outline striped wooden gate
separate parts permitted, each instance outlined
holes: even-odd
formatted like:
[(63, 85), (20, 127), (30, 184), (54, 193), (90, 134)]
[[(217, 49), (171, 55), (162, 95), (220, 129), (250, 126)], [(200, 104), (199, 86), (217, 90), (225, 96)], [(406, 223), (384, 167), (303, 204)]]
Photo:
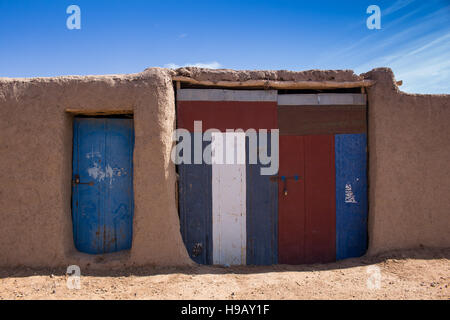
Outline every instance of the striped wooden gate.
[[(205, 264), (251, 264), (264, 265), (280, 263), (295, 264), (325, 262), (364, 255), (367, 246), (366, 107), (365, 96), (361, 94), (290, 94), (278, 95), (276, 91), (250, 90), (182, 89), (177, 91), (177, 127), (186, 130), (195, 135), (191, 140), (198, 145), (191, 145), (191, 163), (178, 164), (179, 180), (179, 204), (182, 236), (189, 254), (195, 262)], [(268, 166), (258, 157), (255, 163), (249, 158), (253, 146), (270, 154), (279, 152), (279, 171), (269, 176), (260, 174), (262, 169)], [(271, 130), (278, 129), (280, 134), (276, 150), (272, 150), (273, 145), (257, 137), (253, 142), (248, 132), (252, 130), (269, 130), (269, 142), (273, 136)], [(211, 156), (211, 162), (193, 163), (199, 160), (193, 156), (196, 150)]]

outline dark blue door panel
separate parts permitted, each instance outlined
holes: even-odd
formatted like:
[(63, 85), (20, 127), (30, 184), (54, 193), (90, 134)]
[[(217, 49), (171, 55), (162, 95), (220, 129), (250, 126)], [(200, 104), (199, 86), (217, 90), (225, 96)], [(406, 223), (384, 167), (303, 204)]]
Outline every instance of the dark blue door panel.
[(367, 188), (367, 151), (366, 153), (367, 141), (366, 134), (337, 134), (335, 138), (336, 183), (336, 259), (342, 259), (361, 256), (365, 254), (367, 247), (367, 215), (368, 211)]
[[(278, 182), (269, 180), (271, 176), (261, 175), (261, 168), (269, 166), (260, 164), (258, 156), (258, 164), (249, 164), (249, 145), (247, 136), (246, 151), (247, 155), (246, 166), (246, 208), (247, 248), (247, 258), (246, 260), (248, 265), (268, 265), (277, 264), (278, 252)], [(268, 134), (268, 140), (267, 147), (269, 156), (271, 153), (270, 134)], [(258, 140), (258, 151), (261, 147), (260, 143)]]
[(133, 211), (134, 207), (133, 198), (133, 168), (132, 164), (134, 141), (133, 119), (93, 118), (74, 118), (73, 178), (72, 215), (75, 247), (80, 251), (93, 254), (108, 253), (131, 248)]
[[(194, 154), (194, 145), (193, 143), (191, 153), (192, 159), (191, 164), (182, 164), (178, 165), (179, 182), (179, 202), (180, 224), (182, 237), (187, 250), (190, 256), (196, 263), (203, 264), (212, 264), (212, 166), (204, 163), (200, 164), (193, 164)], [(205, 141), (204, 147), (207, 145)]]

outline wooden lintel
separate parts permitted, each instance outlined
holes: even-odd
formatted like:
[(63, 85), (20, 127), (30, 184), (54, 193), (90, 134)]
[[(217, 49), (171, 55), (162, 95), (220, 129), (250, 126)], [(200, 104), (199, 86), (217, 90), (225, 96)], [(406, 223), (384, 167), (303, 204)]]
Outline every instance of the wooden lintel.
[(96, 110), (76, 109), (66, 109), (65, 112), (73, 114), (84, 115), (112, 115), (129, 114), (133, 114), (133, 110)]
[(335, 81), (282, 81), (260, 80), (251, 80), (239, 82), (237, 81), (219, 81), (197, 80), (189, 77), (181, 76), (172, 77), (173, 81), (185, 82), (190, 84), (215, 87), (238, 88), (238, 87), (245, 88), (250, 88), (258, 87), (270, 89), (332, 89), (347, 88), (370, 87), (376, 82), (372, 80), (350, 81), (341, 82)]

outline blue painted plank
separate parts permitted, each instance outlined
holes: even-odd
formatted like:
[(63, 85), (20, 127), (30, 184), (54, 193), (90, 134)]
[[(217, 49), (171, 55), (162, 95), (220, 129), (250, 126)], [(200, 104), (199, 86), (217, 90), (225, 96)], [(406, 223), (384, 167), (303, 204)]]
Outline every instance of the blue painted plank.
[(354, 257), (359, 257), (365, 254), (367, 247), (367, 216), (368, 210), (367, 187), (367, 139), (366, 134), (337, 134), (335, 138), (336, 184), (336, 260)]
[(134, 140), (133, 119), (106, 119), (105, 151), (106, 167), (105, 172), (106, 176), (103, 182), (105, 189), (105, 201), (106, 207), (104, 219), (105, 231), (104, 248), (105, 252), (114, 252), (131, 248), (132, 240), (132, 226), (134, 206), (133, 193), (133, 167), (132, 163), (133, 157)]
[[(182, 164), (178, 165), (179, 183), (179, 206), (181, 234), (188, 253), (195, 262), (201, 264), (212, 264), (212, 170), (212, 166), (204, 163), (200, 164), (193, 164), (194, 160), (194, 144), (192, 143), (191, 155), (192, 159), (191, 164)], [(204, 147), (208, 144), (204, 141)]]
[[(101, 221), (101, 215), (103, 211), (104, 202), (100, 195), (102, 194), (101, 188), (101, 184), (90, 178), (89, 169), (97, 166), (101, 171), (102, 168), (98, 161), (104, 153), (104, 134), (100, 134), (104, 129), (104, 121), (97, 121), (93, 119), (75, 118), (74, 124), (73, 176), (71, 180), (75, 180), (75, 176), (79, 175), (81, 183), (94, 182), (92, 186), (84, 184), (73, 184), (73, 202), (72, 206), (73, 214), (73, 224), (74, 240), (76, 248), (81, 252), (94, 254), (103, 252), (103, 227)], [(86, 157), (87, 153), (93, 155), (88, 160)]]
[(134, 142), (133, 119), (79, 118), (75, 118), (74, 123), (73, 169), (73, 181), (78, 174), (81, 182), (93, 184), (73, 184), (72, 209), (74, 240), (76, 248), (82, 252), (94, 254), (113, 252), (131, 248), (132, 234), (132, 223), (134, 206), (133, 201), (133, 168), (132, 163)]
[[(247, 238), (247, 256), (246, 260), (248, 265), (268, 265), (277, 264), (278, 256), (278, 183), (270, 180), (271, 176), (261, 175), (260, 168), (270, 166), (261, 164), (258, 156), (258, 164), (249, 164), (249, 145), (247, 136), (246, 153), (247, 153), (246, 168), (246, 204), (247, 212), (246, 216)], [(268, 150), (268, 154), (271, 154), (270, 139), (270, 134), (269, 132), (267, 146)], [(258, 141), (258, 149), (260, 146), (260, 141)]]

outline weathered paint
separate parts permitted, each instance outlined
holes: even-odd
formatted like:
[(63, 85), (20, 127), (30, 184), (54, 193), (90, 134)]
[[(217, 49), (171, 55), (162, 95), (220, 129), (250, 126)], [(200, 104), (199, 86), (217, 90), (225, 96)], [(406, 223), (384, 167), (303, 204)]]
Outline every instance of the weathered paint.
[(366, 153), (367, 141), (366, 134), (342, 134), (335, 136), (336, 179), (336, 259), (343, 259), (353, 257), (358, 257), (364, 255), (367, 249), (367, 214), (368, 210), (367, 193), (367, 151)]
[(183, 128), (193, 132), (194, 130), (194, 121), (202, 121), (202, 130), (205, 131), (212, 128), (217, 129), (224, 132), (228, 129), (241, 129), (246, 130), (250, 128), (257, 129), (273, 129), (277, 128), (277, 90), (235, 90), (213, 89), (182, 89), (177, 91), (177, 124), (178, 128)]
[[(249, 145), (247, 140), (246, 151), (247, 149), (246, 174), (247, 228), (247, 265), (270, 265), (278, 263), (278, 184), (271, 180), (271, 176), (265, 175), (261, 175), (261, 168), (268, 166), (262, 164), (259, 160), (257, 164), (250, 164), (248, 157), (248, 151)], [(268, 154), (271, 154), (271, 144), (267, 143)], [(262, 148), (258, 140), (258, 150)], [(270, 141), (270, 134), (268, 134), (268, 141)]]
[(305, 233), (306, 237), (305, 244), (305, 263), (323, 263), (335, 261), (336, 257), (336, 250), (335, 243), (336, 239), (335, 188), (335, 160), (334, 139), (334, 135), (314, 135), (305, 137), (305, 198), (306, 210)]
[[(282, 264), (299, 264), (304, 263), (305, 259), (305, 174), (305, 167), (304, 144), (305, 137), (301, 136), (280, 136), (280, 147), (279, 145), (280, 158), (279, 177), (283, 177), (298, 175), (300, 179), (287, 179), (283, 181), (279, 178), (277, 183), (278, 191), (278, 262)], [(284, 183), (286, 183), (287, 194), (284, 193)]]
[[(94, 254), (113, 252), (131, 248), (132, 235), (133, 203), (133, 168), (132, 164), (133, 158), (134, 135), (132, 119), (92, 118), (75, 118), (74, 123), (72, 212), (74, 240), (76, 248), (82, 252)], [(80, 183), (75, 183), (78, 178)]]
[(237, 90), (215, 89), (178, 89), (177, 92), (177, 101), (246, 101), (264, 101), (277, 102), (277, 90)]
[[(246, 182), (245, 149), (245, 133), (214, 133), (212, 144), (213, 155), (212, 172), (212, 200), (213, 212), (212, 217), (213, 247), (213, 264), (222, 264), (235, 265), (246, 264)], [(239, 164), (236, 160), (235, 164), (225, 164), (225, 160), (230, 152), (237, 154), (237, 150), (244, 150), (244, 164)], [(223, 161), (217, 161), (214, 156), (219, 148), (223, 148)], [(224, 143), (216, 143), (219, 141)]]
[[(192, 143), (191, 158), (191, 164), (182, 164), (178, 165), (179, 182), (179, 206), (181, 233), (186, 248), (191, 258), (196, 262), (200, 264), (212, 264), (212, 170), (212, 166), (206, 163), (198, 164), (193, 164), (194, 156), (194, 146)], [(206, 142), (204, 142), (202, 147), (206, 147)]]
[(367, 129), (366, 112), (366, 107), (358, 105), (327, 105), (325, 106), (286, 105), (278, 107), (278, 123), (280, 131), (280, 135), (320, 135), (329, 134), (352, 133), (365, 133)]
[[(188, 251), (191, 251), (189, 241), (189, 230), (191, 224), (198, 224), (197, 231), (192, 231), (192, 234), (197, 234), (200, 238), (205, 239), (204, 233), (208, 234), (209, 223), (211, 223), (211, 229), (208, 247), (211, 251), (211, 255), (194, 260), (201, 263), (230, 264), (247, 264), (247, 230), (246, 199), (247, 179), (245, 159), (245, 134), (239, 134), (239, 143), (236, 147), (227, 145), (227, 139), (223, 137), (234, 135), (230, 133), (224, 134), (227, 129), (277, 129), (277, 92), (272, 90), (220, 90), (182, 89), (177, 91), (177, 127), (194, 132), (194, 121), (202, 121), (202, 132), (212, 128), (223, 131), (216, 136), (221, 137), (212, 143), (215, 147), (210, 176), (199, 169), (198, 174), (203, 177), (186, 176), (185, 170), (191, 170), (189, 166), (179, 165), (180, 181), (180, 214), (183, 235)], [(259, 257), (252, 256), (249, 263), (266, 264), (272, 263), (268, 259), (271, 253), (264, 251), (265, 257), (260, 256), (261, 246), (253, 252)], [(210, 216), (205, 216), (207, 210), (201, 210), (197, 209), (190, 212), (182, 208), (188, 205), (183, 202), (189, 202), (188, 206), (205, 208), (211, 206)], [(191, 185), (197, 185), (201, 180), (203, 184), (190, 194), (181, 190), (182, 186)], [(259, 225), (251, 236), (265, 237), (266, 242), (274, 233), (263, 236)], [(196, 222), (198, 214), (203, 215), (201, 224)], [(227, 146), (230, 152), (223, 152), (223, 146)], [(275, 250), (276, 244), (271, 243), (270, 250)], [(191, 179), (198, 179), (194, 184)], [(251, 172), (259, 171), (259, 167)], [(207, 182), (208, 176), (210, 180), (208, 186)], [(265, 249), (267, 243), (262, 243)], [(203, 193), (202, 198), (197, 195)]]
[(277, 128), (277, 102), (257, 101), (177, 101), (177, 118), (178, 128), (183, 128), (193, 132), (194, 130), (194, 121), (202, 121), (202, 130), (205, 131), (209, 129), (214, 128), (224, 132), (228, 129), (241, 129), (246, 130), (250, 128), (259, 129), (273, 129)]
[[(333, 261), (335, 257), (335, 200), (334, 139), (332, 135), (320, 136), (280, 136), (280, 167), (278, 183), (279, 187), (278, 213), (279, 217), (279, 245), (278, 249), (279, 255), (279, 263), (292, 264), (312, 263)], [(294, 179), (298, 175), (298, 180)]]
[(365, 94), (345, 93), (323, 93), (321, 94), (282, 94), (277, 96), (278, 105), (293, 105), (297, 106), (302, 105), (366, 105), (367, 98)]

